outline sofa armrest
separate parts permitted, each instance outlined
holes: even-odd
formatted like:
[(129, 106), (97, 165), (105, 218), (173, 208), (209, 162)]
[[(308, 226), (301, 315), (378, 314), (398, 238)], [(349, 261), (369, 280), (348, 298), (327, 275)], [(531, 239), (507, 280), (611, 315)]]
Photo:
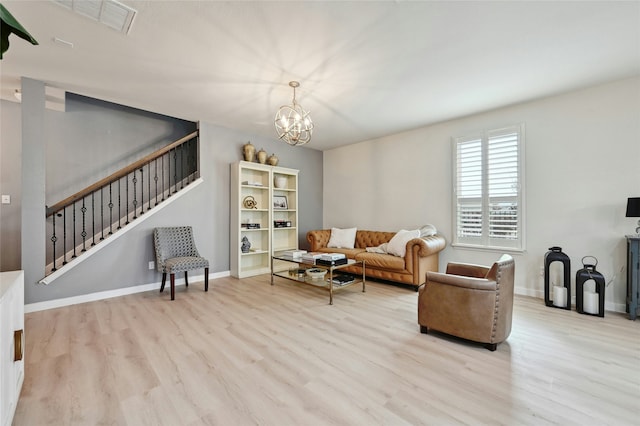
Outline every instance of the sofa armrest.
[(414, 238), (407, 242), (406, 249), (406, 253), (405, 257), (411, 256), (417, 248), (417, 253), (419, 257), (426, 257), (439, 252), (443, 250), (446, 245), (446, 241), (442, 235), (434, 235), (420, 238)]
[(431, 282), (435, 283), (463, 288), (466, 289), (479, 290), (494, 291), (497, 289), (497, 285), (496, 281), (483, 278), (470, 277), (434, 272), (427, 272), (427, 287)]
[(310, 251), (316, 251), (327, 246), (331, 236), (331, 229), (325, 229), (323, 230), (313, 230), (307, 232), (307, 240), (310, 246)]

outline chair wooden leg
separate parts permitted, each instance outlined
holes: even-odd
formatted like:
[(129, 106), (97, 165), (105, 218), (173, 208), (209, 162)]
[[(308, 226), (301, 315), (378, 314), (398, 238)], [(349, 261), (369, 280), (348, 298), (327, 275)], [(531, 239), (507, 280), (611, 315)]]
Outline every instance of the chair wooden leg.
[(188, 273), (186, 270), (184, 274), (185, 276), (185, 286), (188, 287), (188, 276), (187, 278)]
[(175, 275), (176, 274), (172, 273), (170, 275), (171, 297), (171, 300), (175, 300)]
[(163, 273), (162, 278), (162, 282), (160, 290), (160, 292), (163, 292), (165, 286), (166, 278), (167, 274), (165, 273)]
[(209, 291), (208, 290), (208, 282), (209, 268), (205, 268), (205, 292)]
[(428, 334), (428, 328), (426, 326), (420, 325), (420, 332), (423, 334)]

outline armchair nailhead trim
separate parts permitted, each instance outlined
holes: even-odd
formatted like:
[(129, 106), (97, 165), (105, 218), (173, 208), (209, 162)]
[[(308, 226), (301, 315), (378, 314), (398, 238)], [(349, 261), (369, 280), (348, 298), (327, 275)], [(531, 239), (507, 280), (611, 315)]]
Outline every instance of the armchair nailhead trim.
[(494, 311), (494, 315), (492, 327), (491, 339), (491, 343), (493, 343), (496, 335), (497, 329), (498, 318), (499, 306), (500, 284), (501, 281), (502, 267), (503, 266), (499, 265), (496, 275), (496, 293)]

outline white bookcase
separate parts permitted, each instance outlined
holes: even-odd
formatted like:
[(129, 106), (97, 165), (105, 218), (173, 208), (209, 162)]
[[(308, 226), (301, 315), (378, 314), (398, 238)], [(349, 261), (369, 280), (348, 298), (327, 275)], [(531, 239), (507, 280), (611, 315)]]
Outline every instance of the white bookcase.
[[(271, 257), (274, 253), (298, 248), (298, 170), (243, 161), (231, 164), (231, 236), (230, 251), (231, 275), (240, 278), (263, 274), (271, 272)], [(245, 236), (251, 245), (249, 252), (242, 252), (242, 242)], [(253, 207), (247, 201), (255, 203)]]

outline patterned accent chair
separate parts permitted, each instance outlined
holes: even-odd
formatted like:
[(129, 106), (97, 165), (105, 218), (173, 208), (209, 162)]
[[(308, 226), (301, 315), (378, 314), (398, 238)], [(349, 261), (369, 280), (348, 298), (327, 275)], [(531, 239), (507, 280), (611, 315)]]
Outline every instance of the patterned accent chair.
[(421, 333), (427, 333), (431, 329), (476, 342), (484, 343), (487, 349), (495, 351), (498, 344), (506, 340), (511, 332), (514, 288), (514, 275), (515, 263), (511, 256), (505, 254), (491, 267), (458, 263), (448, 263), (446, 273), (428, 272), (426, 284), (420, 289), (418, 300), (418, 319)]
[(157, 270), (162, 273), (162, 283), (160, 293), (164, 290), (167, 274), (170, 274), (171, 300), (175, 300), (175, 273), (184, 272), (185, 280), (185, 285), (188, 286), (187, 274), (189, 270), (204, 268), (204, 275), (205, 291), (208, 291), (208, 276), (209, 264), (208, 260), (200, 256), (195, 245), (192, 228), (191, 226), (183, 226), (179, 227), (169, 227), (155, 228), (153, 232), (156, 261)]

